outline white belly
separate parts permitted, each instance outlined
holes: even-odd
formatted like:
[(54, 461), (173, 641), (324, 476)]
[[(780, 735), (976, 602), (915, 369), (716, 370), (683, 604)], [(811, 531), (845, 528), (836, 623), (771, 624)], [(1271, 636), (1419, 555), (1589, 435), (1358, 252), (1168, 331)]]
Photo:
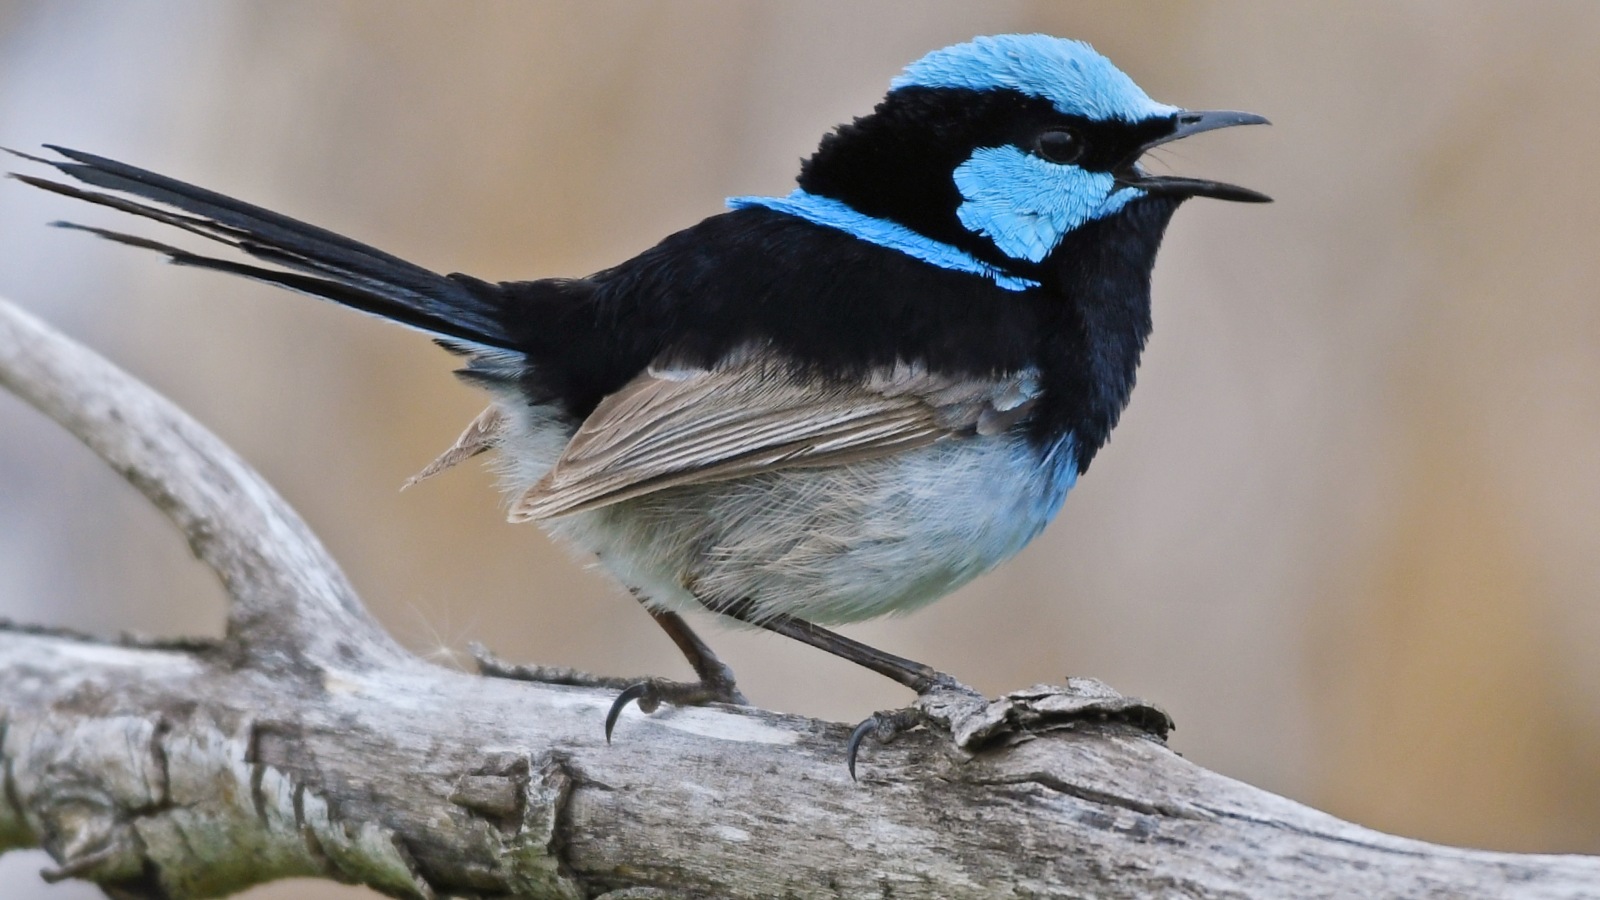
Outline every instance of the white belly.
[(606, 570), (662, 607), (692, 609), (749, 599), (759, 614), (785, 613), (819, 624), (845, 623), (914, 610), (951, 591), (1019, 551), (1048, 524), (1077, 477), (1069, 440), (1045, 458), (1019, 436), (954, 438), (891, 457), (827, 468), (794, 468), (736, 480), (669, 489), (604, 508), (543, 522), (549, 532), (595, 555)]

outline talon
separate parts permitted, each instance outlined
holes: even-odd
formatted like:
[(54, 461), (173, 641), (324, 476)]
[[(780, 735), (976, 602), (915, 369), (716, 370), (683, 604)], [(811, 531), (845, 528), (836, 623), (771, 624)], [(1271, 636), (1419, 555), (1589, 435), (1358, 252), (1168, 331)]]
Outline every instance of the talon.
[(688, 683), (677, 682), (656, 678), (649, 678), (627, 686), (617, 695), (608, 712), (605, 722), (606, 741), (610, 743), (614, 727), (623, 709), (631, 702), (637, 701), (640, 710), (647, 714), (654, 712), (664, 703), (679, 706), (701, 706), (713, 703), (724, 703), (742, 705), (746, 702), (730, 678)]
[(853, 781), (858, 780), (856, 776), (856, 759), (861, 744), (870, 733), (882, 744), (890, 743), (904, 733), (920, 726), (928, 721), (928, 716), (916, 707), (892, 711), (882, 711), (875, 713), (856, 726), (846, 745), (848, 771)]
[(630, 703), (636, 700), (640, 701), (640, 708), (646, 712), (652, 711), (657, 704), (652, 702), (649, 709), (644, 709), (646, 698), (652, 693), (652, 685), (648, 682), (638, 682), (623, 689), (614, 700), (605, 719), (604, 730), (606, 742), (610, 745), (614, 727), (623, 709)]
[(847, 768), (852, 781), (858, 781), (856, 771), (856, 761), (859, 748), (861, 743), (867, 735), (878, 727), (879, 720), (877, 715), (873, 715), (857, 725), (853, 731), (846, 745), (847, 759)]

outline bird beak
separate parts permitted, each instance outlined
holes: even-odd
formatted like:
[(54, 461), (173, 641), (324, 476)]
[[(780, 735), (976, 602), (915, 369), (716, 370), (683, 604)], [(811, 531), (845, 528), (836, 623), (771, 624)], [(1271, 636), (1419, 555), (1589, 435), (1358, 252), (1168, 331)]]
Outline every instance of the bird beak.
[(1233, 111), (1185, 111), (1173, 115), (1171, 131), (1145, 143), (1115, 174), (1119, 185), (1137, 188), (1148, 193), (1175, 195), (1184, 197), (1199, 196), (1239, 202), (1271, 202), (1271, 198), (1253, 190), (1221, 182), (1174, 176), (1151, 176), (1136, 166), (1139, 156), (1154, 147), (1204, 132), (1241, 125), (1271, 124), (1266, 118), (1255, 114)]

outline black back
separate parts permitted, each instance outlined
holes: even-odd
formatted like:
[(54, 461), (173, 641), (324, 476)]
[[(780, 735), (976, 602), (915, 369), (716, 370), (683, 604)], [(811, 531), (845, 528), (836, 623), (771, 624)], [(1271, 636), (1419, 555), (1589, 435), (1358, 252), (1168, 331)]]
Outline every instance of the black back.
[(1072, 233), (1047, 262), (1041, 287), (1022, 291), (1004, 290), (985, 277), (940, 268), (839, 231), (760, 207), (718, 215), (667, 238), (651, 250), (590, 278), (482, 285), (503, 297), (503, 326), (530, 361), (522, 382), (532, 401), (556, 403), (577, 421), (663, 354), (689, 363), (710, 364), (736, 348), (758, 342), (822, 376), (849, 378), (898, 361), (918, 362), (937, 372), (984, 377), (1039, 366), (1044, 396), (1028, 426), (1042, 446), (1074, 432), (1080, 469), (1085, 469), (1127, 403), (1139, 354), (1150, 331), (1150, 273), (1164, 228), (1179, 200), (1151, 196), (1132, 202), (1114, 217), (1091, 223)]

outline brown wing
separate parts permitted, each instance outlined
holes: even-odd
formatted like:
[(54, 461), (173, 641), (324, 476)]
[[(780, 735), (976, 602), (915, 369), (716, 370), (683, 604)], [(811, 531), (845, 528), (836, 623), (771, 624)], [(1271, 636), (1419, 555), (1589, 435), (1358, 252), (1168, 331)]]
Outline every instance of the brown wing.
[(451, 446), (421, 471), (407, 480), (402, 486), (402, 490), (410, 487), (472, 457), (498, 446), (504, 426), (504, 417), (498, 406), (492, 405), (478, 414)]
[(889, 455), (957, 435), (999, 433), (1025, 416), (1037, 393), (1036, 376), (1031, 371), (996, 381), (933, 375), (916, 366), (902, 365), (883, 370), (864, 381), (830, 380), (800, 373), (769, 361), (746, 358), (708, 370), (650, 369), (602, 402), (580, 428), (552, 469), (511, 506), (511, 521), (545, 519), (601, 507), (673, 486), (729, 479), (790, 467), (832, 465)]

